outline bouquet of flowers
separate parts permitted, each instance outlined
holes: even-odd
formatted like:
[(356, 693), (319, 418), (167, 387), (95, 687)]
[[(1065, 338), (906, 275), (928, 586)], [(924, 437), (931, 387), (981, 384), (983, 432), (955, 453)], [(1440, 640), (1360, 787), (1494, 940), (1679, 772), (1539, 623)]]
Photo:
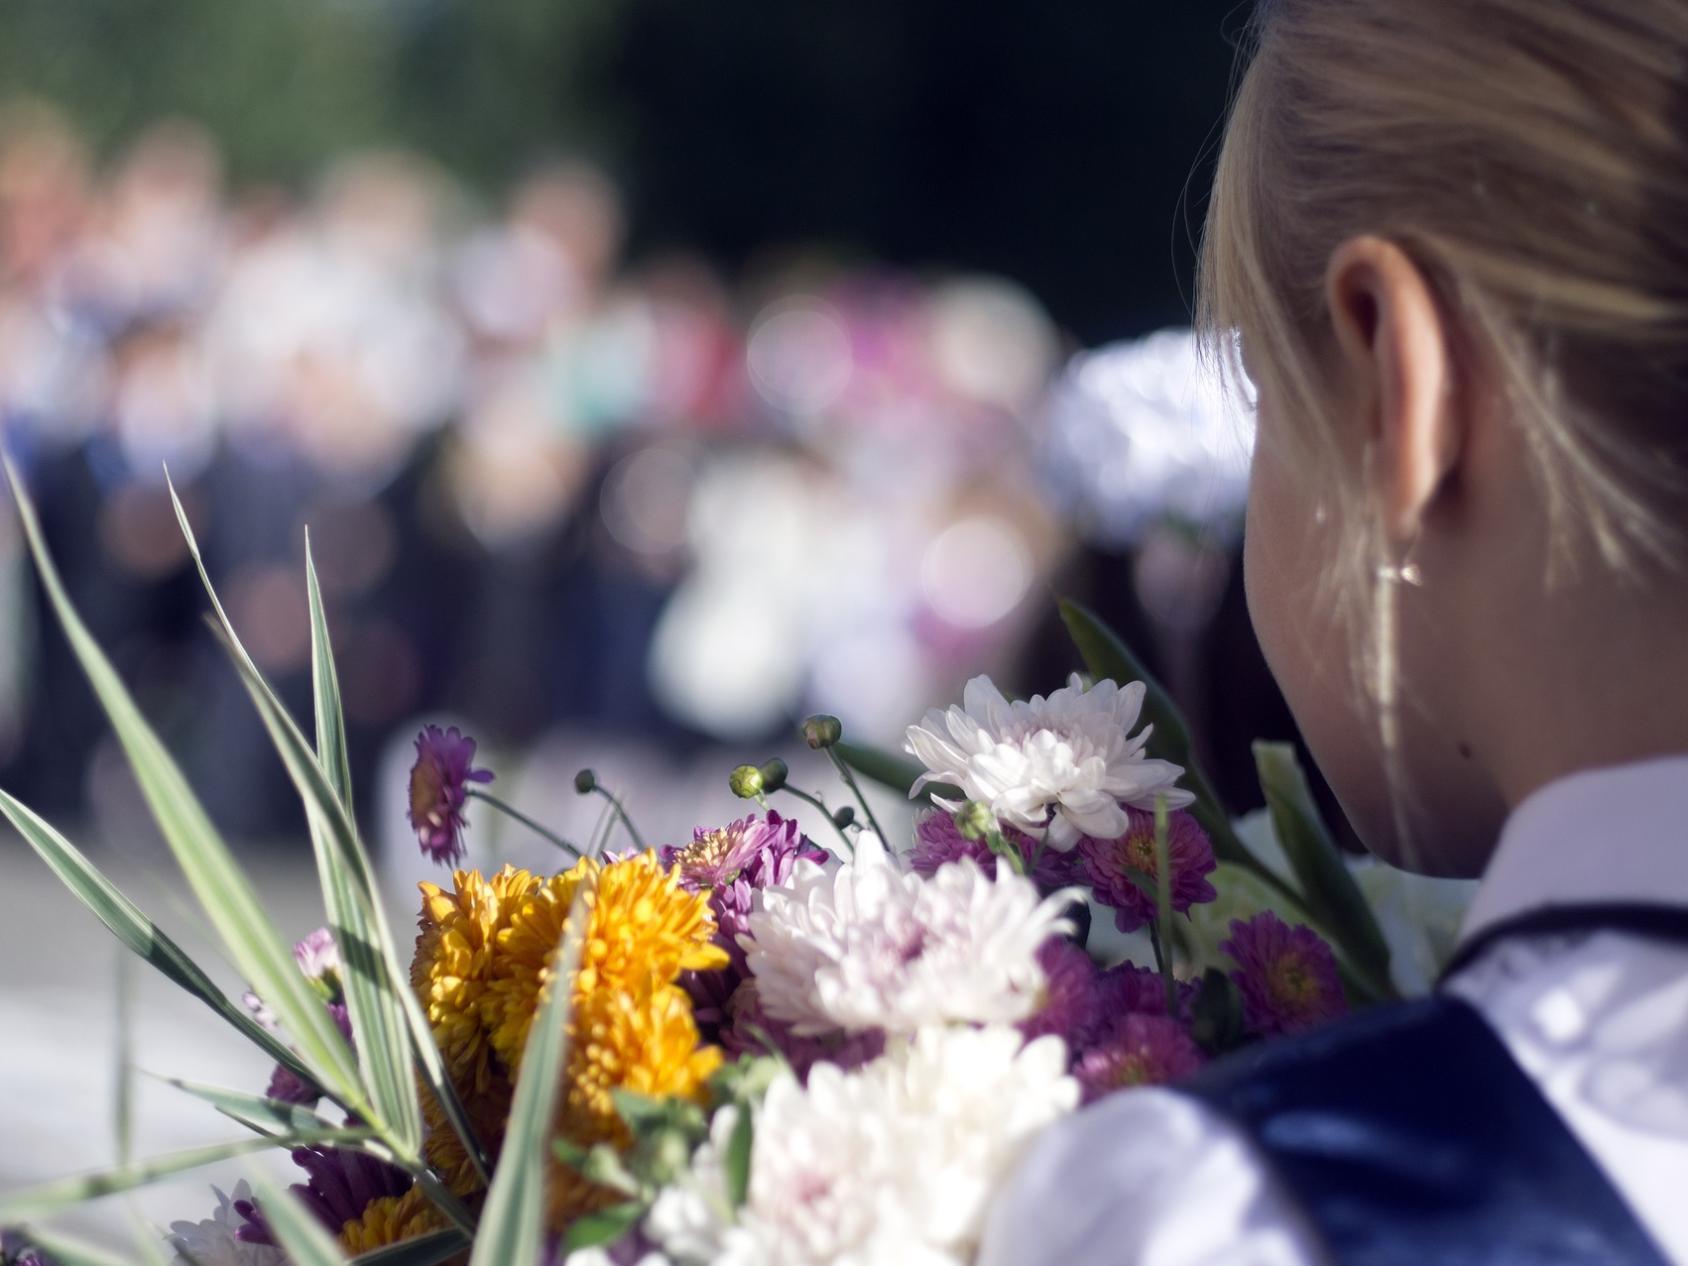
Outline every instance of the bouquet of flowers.
[[(907, 760), (848, 744), (835, 717), (810, 717), (802, 734), (835, 768), (847, 805), (798, 788), (780, 760), (731, 771), (746, 816), (649, 848), (614, 795), (583, 770), (576, 790), (606, 797), (615, 835), (564, 849), (556, 872), (455, 870), (423, 885), (413, 951), (389, 927), (354, 816), (336, 674), (308, 543), (305, 574), (313, 637), (314, 736), (307, 738), (262, 678), (204, 576), (217, 630), (305, 805), (328, 926), (291, 948), (66, 596), (16, 476), (11, 480), (48, 597), (120, 739), (150, 809), (203, 910), (252, 992), (233, 1000), (56, 829), (2, 791), (0, 811), (112, 934), (275, 1059), (267, 1088), (176, 1084), (246, 1130), (235, 1140), (0, 1196), (0, 1225), (17, 1228), (13, 1251), (76, 1266), (121, 1260), (43, 1225), (77, 1203), (260, 1149), (287, 1148), (301, 1173), (289, 1192), (257, 1175), (218, 1198), (213, 1214), (136, 1243), (142, 1261), (200, 1266), (594, 1263), (964, 1263), (972, 1259), (993, 1192), (1038, 1133), (1099, 1096), (1192, 1075), (1206, 1060), (1262, 1036), (1302, 1029), (1391, 992), (1391, 946), (1318, 816), (1287, 747), (1257, 749), (1275, 851), (1268, 861), (1248, 847), (1195, 763), (1181, 718), (1116, 638), (1077, 605), (1062, 609), (1087, 672), (1046, 696), (1010, 701), (985, 678), (908, 730)], [(506, 811), (551, 834), (491, 794), (471, 737), (428, 726), (417, 739), (408, 813), (423, 853), (447, 867), (461, 860), (468, 813)], [(858, 777), (901, 788), (924, 808), (910, 841), (881, 831)], [(1127, 933), (1146, 936), (1145, 961), (1120, 960), (1105, 947)]]

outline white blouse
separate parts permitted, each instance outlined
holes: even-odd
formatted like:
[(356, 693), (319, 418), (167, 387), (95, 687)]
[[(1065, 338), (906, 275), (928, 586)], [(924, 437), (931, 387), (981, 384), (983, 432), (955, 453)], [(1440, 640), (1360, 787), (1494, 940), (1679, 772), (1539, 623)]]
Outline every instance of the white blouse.
[[(1457, 974), (1446, 987), (1476, 1006), (1671, 1261), (1688, 1266), (1688, 945), (1599, 931), (1501, 941)], [(1312, 1266), (1327, 1260), (1311, 1230), (1241, 1131), (1204, 1105), (1166, 1090), (1118, 1093), (1054, 1128), (1032, 1149), (992, 1211), (979, 1266)], [(1551, 904), (1633, 902), (1688, 907), (1688, 756), (1578, 773), (1536, 791), (1511, 815), (1464, 927), (1467, 938), (1516, 915)]]

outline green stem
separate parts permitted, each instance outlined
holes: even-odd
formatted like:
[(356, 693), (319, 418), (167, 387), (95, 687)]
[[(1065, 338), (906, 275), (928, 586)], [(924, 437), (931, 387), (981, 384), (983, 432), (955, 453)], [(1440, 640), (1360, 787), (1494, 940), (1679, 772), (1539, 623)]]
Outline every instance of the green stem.
[(854, 854), (853, 842), (845, 831), (833, 818), (831, 812), (821, 798), (817, 795), (809, 793), (788, 784), (780, 789), (815, 807), (835, 830), (853, 858)]
[(1172, 926), (1171, 881), (1171, 863), (1169, 853), (1169, 816), (1164, 797), (1157, 797), (1155, 805), (1155, 833), (1157, 900), (1157, 917), (1151, 926), (1166, 997), (1167, 1015), (1176, 1017), (1177, 1013), (1177, 987), (1174, 975), (1169, 935), (1162, 953), (1162, 930), (1169, 934)]
[(1030, 873), (1025, 859), (1019, 848), (1006, 839), (999, 827), (993, 826), (987, 834), (987, 842), (992, 851), (1005, 861), (1017, 874), (1025, 876)]
[(597, 784), (593, 789), (607, 800), (638, 849), (642, 851), (648, 847), (641, 834), (634, 825), (620, 800), (606, 788)]
[(841, 778), (862, 808), (866, 822), (887, 849), (891, 848), (891, 842), (879, 826), (869, 802), (859, 786), (851, 769), (834, 747), (828, 747), (827, 752)]
[(580, 849), (508, 803), (485, 791), (475, 787), (469, 787), (466, 795), (480, 800), (505, 814), (555, 845), (574, 855), (577, 859), (582, 856)]

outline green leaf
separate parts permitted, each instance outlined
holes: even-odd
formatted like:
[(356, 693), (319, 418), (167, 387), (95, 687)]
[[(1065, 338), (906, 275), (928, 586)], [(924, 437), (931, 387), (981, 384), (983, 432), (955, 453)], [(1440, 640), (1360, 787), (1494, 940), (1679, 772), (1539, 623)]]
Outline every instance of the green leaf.
[(546, 1161), (559, 1088), (568, 1048), (567, 1018), (571, 1000), (571, 985), (580, 961), (587, 884), (581, 886), (565, 923), (550, 992), (528, 1035), (509, 1119), (509, 1128), (483, 1212), (469, 1266), (504, 1266), (536, 1260), (541, 1249), (546, 1192)]
[(302, 1131), (327, 1131), (335, 1128), (332, 1123), (305, 1106), (243, 1092), (166, 1077), (157, 1079), (209, 1104), (234, 1121), (263, 1135), (272, 1136)]
[(1146, 687), (1141, 718), (1153, 727), (1147, 750), (1156, 757), (1184, 767), (1183, 785), (1197, 797), (1188, 810), (1209, 836), (1218, 859), (1254, 870), (1284, 896), (1296, 896), (1255, 858), (1237, 838), (1228, 814), (1195, 755), (1187, 724), (1171, 696), (1122, 641), (1095, 613), (1079, 603), (1063, 599), (1058, 603), (1061, 617), (1090, 675), (1097, 680), (1108, 679), (1122, 685), (1135, 681)]
[(246, 1009), (230, 1000), (180, 947), (131, 902), (86, 856), (30, 809), (0, 789), (0, 811), (68, 889), (127, 947), (174, 983), (206, 1005), (250, 1041), (303, 1079), (316, 1080), (297, 1055), (270, 1031), (259, 1025)]
[(8, 1225), (53, 1215), (89, 1200), (138, 1188), (181, 1172), (279, 1146), (290, 1147), (309, 1143), (354, 1144), (368, 1137), (367, 1130), (301, 1130), (279, 1137), (248, 1138), (182, 1151), (59, 1180), (0, 1196), (0, 1225)]
[(44, 543), (33, 505), (9, 460), (5, 464), (28, 542), (45, 590), (75, 654), (113, 726), (153, 816), (214, 928), (218, 931), (235, 964), (292, 1035), (311, 1078), (363, 1119), (374, 1121), (376, 1114), (362, 1089), (352, 1053), (314, 990), (297, 968), (289, 945), (278, 933), (252, 887), (177, 766), (142, 715), (132, 697), (76, 612)]
[(469, 1237), (462, 1230), (448, 1229), (408, 1239), (396, 1244), (369, 1251), (352, 1259), (352, 1266), (437, 1266), (469, 1245)]
[(304, 1205), (263, 1174), (253, 1174), (250, 1181), (265, 1220), (291, 1266), (343, 1266), (347, 1260), (337, 1242)]
[[(413, 1058), (483, 1181), (489, 1180), (489, 1167), (465, 1109), (450, 1079), (424, 1011), (411, 989), (374, 882), (373, 871), (351, 817), (349, 774), (339, 794), (328, 788), (323, 767), (303, 753), (304, 739), (242, 645), (217, 598), (183, 508), (171, 489), (177, 516), (238, 669), (302, 796), (312, 823), (312, 838), (330, 916), (342, 954), (348, 964), (348, 1000), (362, 1059), (365, 1051), (386, 1050), (384, 1092), (398, 1112), (398, 1143), (411, 1152), (420, 1136), (420, 1115), (407, 1062), (400, 1086), (393, 1031), (381, 1011), (395, 1002), (402, 1025), (397, 1034), (408, 1033), (406, 1060)], [(319, 739), (330, 765), (343, 768), (343, 731), (338, 686), (314, 566), (307, 552), (307, 585), (311, 600), (313, 636), (313, 681), (316, 685)], [(365, 1041), (353, 992), (356, 977), (369, 984), (381, 979), (367, 949), (373, 946), (384, 961), (385, 979), (397, 986), (384, 988), (375, 1010), (382, 1041)], [(337, 910), (350, 922), (363, 922), (363, 930), (355, 935), (341, 926)], [(413, 1135), (410, 1127), (412, 1104), (417, 1113)]]
[(347, 736), (337, 670), (332, 651), (324, 606), (307, 530), (305, 541), (305, 556), (312, 639), (312, 677), (315, 712), (317, 754), (325, 774), (336, 791), (347, 816), (355, 822), (354, 804)]
[[(841, 741), (831, 748), (847, 766), (871, 780), (908, 797), (913, 786), (926, 771), (918, 762), (872, 747)], [(954, 800), (966, 799), (961, 789), (948, 784), (932, 783), (926, 786), (917, 798), (930, 802), (932, 796)]]
[(132, 1259), (115, 1255), (108, 1250), (56, 1232), (48, 1233), (31, 1228), (25, 1232), (24, 1237), (27, 1243), (47, 1254), (60, 1266), (134, 1266)]
[(565, 1237), (565, 1249), (569, 1252), (614, 1244), (634, 1228), (648, 1210), (648, 1205), (641, 1201), (632, 1201), (613, 1206), (582, 1216), (571, 1225)]
[[(350, 816), (346, 794), (333, 788), (300, 731), (241, 643), (216, 592), (185, 511), (172, 485), (169, 490), (180, 527), (214, 611), (226, 646), (252, 700), (305, 805), (326, 911), (342, 959), (346, 998), (363, 1079), (377, 1112), (369, 1120), (407, 1159), (419, 1153), (422, 1125), (401, 994), (409, 994), (409, 985), (395, 958), (367, 857)], [(307, 557), (307, 585), (311, 599), (313, 674), (317, 700), (319, 736), (328, 734), (343, 779), (346, 775), (338, 687), (313, 567)]]
[(744, 1104), (739, 1106), (723, 1159), (729, 1202), (734, 1209), (740, 1208), (748, 1197), (752, 1163), (754, 1123), (750, 1105)]
[(1389, 975), (1389, 951), (1386, 942), (1337, 845), (1324, 826), (1291, 745), (1260, 742), (1254, 745), (1255, 761), (1275, 832), (1306, 897), (1305, 907), (1331, 939), (1353, 973), (1352, 980), (1377, 1000), (1394, 997)]

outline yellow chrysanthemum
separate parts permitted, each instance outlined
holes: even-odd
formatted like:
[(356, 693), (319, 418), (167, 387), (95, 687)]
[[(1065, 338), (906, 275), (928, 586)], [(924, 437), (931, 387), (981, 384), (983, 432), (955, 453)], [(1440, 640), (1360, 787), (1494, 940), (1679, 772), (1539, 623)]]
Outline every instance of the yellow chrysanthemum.
[(340, 1245), (353, 1255), (392, 1245), (446, 1227), (446, 1219), (429, 1200), (421, 1187), (414, 1186), (403, 1195), (378, 1198), (366, 1206), (361, 1218), (346, 1222), (339, 1234)]
[[(724, 1055), (719, 1047), (701, 1045), (689, 997), (677, 986), (667, 984), (637, 988), (601, 988), (578, 996), (570, 1024), (570, 1046), (557, 1133), (583, 1147), (604, 1141), (624, 1149), (632, 1140), (613, 1103), (612, 1090), (627, 1089), (652, 1097), (703, 1100), (708, 1079), (720, 1068)], [(573, 1167), (554, 1162), (549, 1179), (549, 1223), (558, 1231), (576, 1218), (623, 1198), (586, 1180)]]
[(544, 882), (527, 871), (508, 866), (486, 879), (478, 871), (454, 872), (454, 889), (448, 891), (428, 882), (420, 885), (423, 897), (418, 941), (412, 967), (412, 984), (421, 1000), (454, 1082), (461, 1094), (474, 1097), (485, 1093), (497, 1072), (489, 1063), (491, 1052), (481, 1020), (481, 1005), (492, 971), (496, 938), (507, 927), (512, 911)]
[(579, 1142), (628, 1142), (610, 1092), (621, 1088), (655, 1098), (702, 1099), (707, 1081), (722, 1064), (722, 1052), (718, 1047), (701, 1045), (690, 998), (676, 985), (640, 989), (601, 989), (578, 997), (570, 1025), (570, 1045), (560, 1124), (565, 1135)]
[(690, 893), (648, 852), (602, 867), (589, 859), (540, 886), (511, 913), (507, 927), (498, 933), (491, 977), (482, 997), (482, 1018), (494, 1050), (512, 1072), (518, 1069), (530, 1027), (550, 981), (565, 922), (578, 894), (588, 919), (574, 991), (576, 1008), (592, 993), (631, 990), (641, 993), (656, 985), (671, 984), (683, 970), (709, 970), (726, 966), (727, 954), (713, 942), (715, 924), (706, 893)]

